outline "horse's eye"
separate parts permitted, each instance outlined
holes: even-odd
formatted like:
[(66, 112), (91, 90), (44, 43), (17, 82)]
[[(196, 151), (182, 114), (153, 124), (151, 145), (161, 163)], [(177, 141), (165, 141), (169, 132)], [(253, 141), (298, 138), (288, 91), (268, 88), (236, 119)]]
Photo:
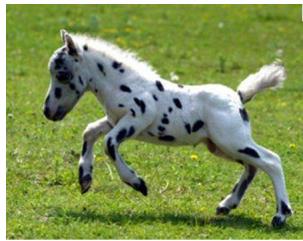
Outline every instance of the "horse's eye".
[(71, 72), (67, 71), (59, 71), (56, 76), (57, 80), (60, 82), (64, 84), (64, 83), (68, 83), (71, 79), (72, 81), (73, 76)]

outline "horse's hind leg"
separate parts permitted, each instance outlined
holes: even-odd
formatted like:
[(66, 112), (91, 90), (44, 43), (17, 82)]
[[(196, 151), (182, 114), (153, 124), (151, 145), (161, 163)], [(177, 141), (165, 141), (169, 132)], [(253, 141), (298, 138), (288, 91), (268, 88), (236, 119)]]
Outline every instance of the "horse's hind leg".
[(110, 131), (112, 127), (110, 123), (108, 122), (107, 117), (105, 117), (92, 123), (88, 124), (83, 134), (83, 143), (81, 156), (79, 162), (79, 181), (81, 188), (81, 192), (82, 194), (88, 191), (90, 187), (92, 180), (92, 174), (93, 164), (92, 166), (93, 158), (93, 146), (99, 137), (106, 134)]
[(216, 211), (217, 214), (227, 214), (231, 211), (229, 210), (236, 208), (239, 204), (247, 189), (249, 185), (255, 176), (257, 172), (257, 168), (252, 165), (242, 163), (244, 164), (245, 169), (243, 173), (238, 181), (235, 185), (232, 191), (229, 195), (227, 195), (225, 199), (221, 201)]
[[(222, 200), (217, 208), (216, 213), (219, 214), (227, 214), (231, 211), (229, 210), (236, 208), (239, 204), (247, 189), (250, 183), (251, 183), (257, 172), (257, 168), (252, 165), (246, 164), (239, 160), (237, 160), (237, 162), (243, 165), (245, 169), (239, 180), (237, 182), (233, 188), (231, 193), (229, 194)], [(233, 159), (221, 150), (209, 139), (204, 143), (206, 144), (209, 151), (216, 156), (231, 160)]]
[(237, 159), (243, 160), (243, 163), (250, 166), (259, 168), (268, 174), (272, 181), (274, 188), (275, 192), (277, 212), (272, 221), (272, 225), (276, 227), (282, 226), (285, 222), (287, 217), (292, 214), (291, 206), (288, 199), (285, 182), (283, 170), (280, 159), (278, 155), (256, 144), (252, 141), (248, 141), (239, 143), (238, 147), (228, 144), (224, 146), (221, 146), (222, 149), (226, 148), (227, 152), (228, 150), (234, 158)]
[(278, 155), (256, 144), (252, 139), (250, 133), (249, 125), (243, 122), (241, 118), (235, 115), (231, 116), (230, 113), (217, 113), (219, 112), (213, 114), (213, 118), (224, 120), (224, 123), (212, 120), (211, 125), (208, 126), (211, 139), (219, 149), (235, 160), (242, 160), (244, 164), (259, 168), (268, 174), (272, 180), (275, 192), (277, 211), (272, 221), (272, 226), (279, 226), (283, 225), (287, 217), (291, 215), (292, 213), (291, 207), (288, 199), (283, 170), (280, 159)]

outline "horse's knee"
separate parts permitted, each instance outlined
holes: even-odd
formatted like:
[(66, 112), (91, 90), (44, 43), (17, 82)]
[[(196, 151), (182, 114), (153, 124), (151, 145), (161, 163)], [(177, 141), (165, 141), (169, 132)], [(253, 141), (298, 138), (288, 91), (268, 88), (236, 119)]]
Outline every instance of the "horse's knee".
[(265, 149), (267, 151), (263, 151), (262, 154), (263, 158), (269, 160), (273, 161), (274, 162), (279, 164), (281, 163), (281, 159), (277, 153), (276, 155), (276, 153), (269, 150)]
[(279, 155), (273, 152), (272, 153), (272, 158), (275, 164), (275, 166), (280, 167), (282, 167), (282, 163), (281, 159)]
[(99, 134), (95, 127), (91, 122), (90, 124), (88, 124), (84, 131), (82, 135), (83, 136), (83, 140), (89, 142), (95, 142), (98, 137), (100, 133)]
[(263, 162), (262, 164), (264, 169), (270, 174), (281, 174), (279, 173), (283, 172), (281, 158), (276, 153), (269, 151), (264, 155), (263, 159), (262, 157)]

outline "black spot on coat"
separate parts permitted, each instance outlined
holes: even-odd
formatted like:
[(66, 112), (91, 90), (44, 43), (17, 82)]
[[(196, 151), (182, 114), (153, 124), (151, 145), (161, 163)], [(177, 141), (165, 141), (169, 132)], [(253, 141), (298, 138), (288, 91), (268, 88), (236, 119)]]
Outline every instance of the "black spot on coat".
[(249, 184), (250, 184), (254, 177), (256, 173), (256, 168), (252, 166), (249, 166), (248, 169), (248, 173), (249, 171), (248, 177), (244, 180), (243, 181), (240, 185), (239, 188), (237, 195), (239, 199), (241, 199), (245, 192)]
[(62, 67), (64, 63), (64, 59), (60, 57), (58, 58), (56, 58), (55, 61), (55, 68), (56, 70), (61, 68)]
[(58, 71), (56, 75), (57, 80), (60, 82), (64, 83), (64, 84), (69, 82), (69, 81), (73, 79), (73, 75), (72, 72), (68, 71)]
[(70, 82), (69, 86), (71, 90), (75, 90), (76, 86), (75, 88), (75, 84), (71, 83)]
[(80, 75), (79, 77), (79, 81), (81, 85), (83, 85), (83, 81)]
[(145, 109), (146, 107), (144, 101), (141, 100), (135, 97), (134, 99), (135, 103), (139, 106), (142, 113), (142, 114), (145, 113)]
[(191, 127), (189, 123), (185, 123), (185, 128), (189, 135), (190, 133), (191, 135)]
[(246, 109), (245, 111), (245, 108), (241, 109), (239, 109), (240, 114), (243, 120), (243, 121), (247, 121), (248, 123), (249, 119)]
[(113, 61), (112, 66), (114, 69), (117, 69), (121, 67), (122, 63), (116, 62), (118, 61)]
[(127, 134), (127, 137), (131, 137), (135, 132), (135, 128), (132, 126), (131, 126)]
[(97, 66), (100, 72), (102, 72), (103, 75), (106, 76), (106, 74), (104, 70), (104, 66), (100, 63), (97, 63)]
[(88, 51), (88, 46), (85, 44), (83, 47), (84, 51)]
[(162, 118), (161, 122), (164, 124), (169, 124), (169, 119), (165, 117), (163, 118)]
[(131, 108), (130, 110), (132, 114), (133, 117), (136, 117), (136, 113), (134, 109)]
[(116, 154), (114, 146), (112, 143), (112, 138), (110, 137), (107, 142), (107, 147), (108, 153), (113, 160), (116, 160)]
[(196, 121), (193, 125), (192, 130), (192, 132), (195, 132), (202, 128), (204, 124), (204, 122), (200, 120)]
[(182, 104), (178, 98), (174, 98), (173, 101), (177, 108), (182, 109)]
[(173, 110), (173, 108), (171, 107), (170, 108), (169, 106), (168, 111), (170, 114)]
[(55, 65), (61, 66), (62, 64), (63, 66), (64, 60), (62, 57), (58, 57), (60, 58), (56, 58), (55, 61)]
[(158, 130), (161, 132), (165, 131), (165, 127), (161, 126), (158, 126)]
[(57, 88), (59, 87), (55, 88), (54, 94), (57, 99), (60, 99), (62, 95), (62, 92), (61, 88)]
[(121, 91), (131, 93), (131, 89), (127, 86), (125, 85), (121, 85), (120, 88)]
[(159, 91), (164, 91), (164, 88), (161, 82), (160, 81), (156, 81), (156, 85)]
[(153, 95), (154, 100), (157, 101), (158, 101), (158, 99), (156, 95)]
[(246, 149), (239, 149), (238, 152), (248, 155), (255, 158), (259, 158), (260, 157), (258, 153), (253, 149), (249, 147), (244, 148)]
[(117, 138), (116, 136), (116, 141), (119, 143), (126, 137), (127, 131), (125, 128), (121, 130), (118, 132)]
[(82, 151), (82, 156), (84, 156), (86, 152), (87, 148), (87, 144), (86, 140), (83, 144)]

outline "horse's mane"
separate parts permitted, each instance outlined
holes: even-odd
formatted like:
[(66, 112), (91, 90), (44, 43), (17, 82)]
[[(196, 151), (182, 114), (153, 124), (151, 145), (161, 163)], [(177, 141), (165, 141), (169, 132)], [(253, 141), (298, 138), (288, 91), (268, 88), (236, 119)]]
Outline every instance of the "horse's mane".
[(97, 59), (100, 54), (107, 57), (111, 60), (115, 60), (119, 62), (122, 62), (124, 66), (126, 66), (140, 75), (148, 79), (153, 78), (158, 78), (160, 77), (154, 69), (147, 63), (143, 61), (134, 53), (128, 50), (124, 50), (115, 45), (104, 40), (98, 38), (94, 38), (84, 35), (72, 35), (73, 39), (79, 46), (81, 49), (84, 45), (88, 45), (88, 49), (93, 49), (92, 53)]

